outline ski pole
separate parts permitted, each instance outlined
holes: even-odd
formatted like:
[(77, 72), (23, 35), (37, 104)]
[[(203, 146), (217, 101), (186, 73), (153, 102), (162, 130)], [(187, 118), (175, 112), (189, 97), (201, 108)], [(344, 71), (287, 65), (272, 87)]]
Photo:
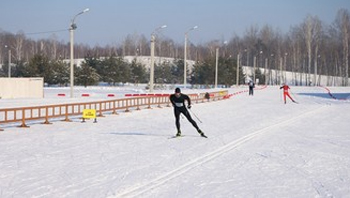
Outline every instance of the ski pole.
[(283, 98), (284, 92), (283, 88), (281, 93), (280, 91), (280, 98), (279, 96), (280, 100), (281, 101), (285, 100)]
[(291, 90), (290, 92), (297, 101), (298, 99)]
[(281, 97), (280, 96), (280, 101), (283, 101), (283, 90), (280, 95)]
[(193, 115), (197, 118), (200, 123), (202, 123), (202, 122), (197, 116), (191, 109), (189, 109)]

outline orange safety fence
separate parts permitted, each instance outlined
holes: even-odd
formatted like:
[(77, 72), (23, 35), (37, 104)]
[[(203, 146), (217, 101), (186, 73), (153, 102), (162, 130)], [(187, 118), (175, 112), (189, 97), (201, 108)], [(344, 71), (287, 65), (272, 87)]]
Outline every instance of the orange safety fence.
[[(26, 124), (31, 121), (38, 121), (42, 120), (44, 124), (51, 124), (50, 120), (60, 118), (64, 121), (71, 121), (71, 118), (81, 116), (84, 109), (95, 109), (97, 116), (102, 117), (104, 113), (118, 114), (117, 111), (121, 111), (128, 112), (132, 109), (140, 110), (142, 107), (147, 108), (151, 108), (155, 106), (160, 108), (163, 106), (170, 106), (169, 95), (155, 95), (153, 96), (146, 96), (130, 97), (111, 100), (91, 102), (48, 105), (28, 107), (21, 107), (0, 109), (0, 131), (4, 131), (1, 126), (9, 126), (14, 123), (20, 123), (19, 127), (30, 127)], [(218, 92), (210, 92), (210, 102), (227, 98), (228, 91), (222, 91)], [(207, 102), (208, 100), (204, 98), (205, 93), (201, 93), (197, 94), (188, 94), (190, 97), (193, 103)]]

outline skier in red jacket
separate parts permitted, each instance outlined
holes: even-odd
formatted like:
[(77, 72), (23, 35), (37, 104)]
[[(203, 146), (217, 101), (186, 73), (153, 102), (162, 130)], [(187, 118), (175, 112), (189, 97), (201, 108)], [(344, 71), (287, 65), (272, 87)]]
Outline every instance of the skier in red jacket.
[(286, 105), (286, 96), (288, 96), (292, 101), (292, 102), (296, 103), (295, 99), (294, 101), (293, 99), (289, 94), (288, 90), (291, 88), (286, 84), (284, 84), (279, 88), (282, 89), (283, 89), (284, 102)]

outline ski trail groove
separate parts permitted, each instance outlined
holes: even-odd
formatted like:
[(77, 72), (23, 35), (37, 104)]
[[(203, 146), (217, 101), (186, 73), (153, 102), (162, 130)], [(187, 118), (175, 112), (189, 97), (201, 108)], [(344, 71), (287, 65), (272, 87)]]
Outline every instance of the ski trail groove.
[(181, 166), (158, 177), (146, 183), (135, 186), (125, 190), (121, 192), (108, 197), (110, 198), (125, 197), (135, 197), (141, 195), (146, 192), (155, 188), (175, 178), (180, 176), (190, 170), (201, 165), (218, 157), (236, 148), (254, 138), (262, 134), (267, 132), (271, 129), (277, 127), (290, 124), (295, 121), (303, 118), (324, 109), (326, 107), (329, 105), (323, 105), (317, 108), (307, 111), (297, 116), (295, 116), (289, 119), (263, 128), (255, 131), (249, 134), (227, 144), (213, 151), (195, 159)]

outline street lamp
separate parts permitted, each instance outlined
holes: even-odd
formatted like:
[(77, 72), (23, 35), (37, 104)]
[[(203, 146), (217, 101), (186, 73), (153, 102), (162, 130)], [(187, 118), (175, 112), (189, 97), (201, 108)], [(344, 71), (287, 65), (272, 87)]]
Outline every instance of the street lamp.
[(240, 60), (240, 53), (238, 53), (237, 56), (237, 62), (236, 77), (236, 85), (238, 88), (239, 84), (239, 66), (241, 61)]
[[(273, 62), (274, 58), (274, 54), (269, 55), (271, 56), (270, 66), (269, 75), (269, 82), (270, 80), (269, 84), (272, 85), (273, 85), (272, 73), (271, 69), (274, 68), (276, 70), (278, 69), (274, 67), (276, 66), (274, 64), (276, 63)], [(273, 80), (276, 82), (277, 80), (278, 79)]]
[(287, 83), (286, 73), (287, 61), (287, 57), (288, 53), (285, 53), (284, 60), (284, 69), (283, 67), (284, 73), (284, 82)]
[(9, 46), (5, 45), (5, 48), (8, 48), (8, 78), (11, 78), (11, 50)]
[(161, 29), (168, 27), (166, 26), (168, 25), (164, 25), (162, 26), (161, 26), (157, 28), (152, 32), (151, 37), (151, 57), (150, 74), (150, 92), (153, 92), (154, 84), (154, 51), (155, 45), (154, 47), (155, 43), (155, 33)]
[[(218, 66), (219, 52), (219, 47), (217, 47), (216, 50), (216, 59), (215, 74), (215, 83), (214, 87), (217, 88), (218, 88), (217, 85), (218, 87), (217, 83), (218, 85)], [(228, 42), (226, 41), (224, 41), (224, 45), (227, 45)]]
[(75, 23), (74, 22), (77, 17), (78, 16), (84, 13), (89, 11), (89, 8), (86, 8), (86, 9), (79, 13), (75, 15), (71, 21), (71, 24), (69, 29), (70, 33), (70, 95), (72, 99), (74, 95), (73, 91), (74, 83), (74, 65), (73, 61), (74, 57), (74, 31), (77, 27)]
[(198, 26), (195, 26), (191, 28), (186, 32), (185, 33), (185, 37), (184, 52), (184, 88), (186, 88), (187, 80), (187, 68), (186, 64), (187, 58), (187, 44), (188, 34), (189, 32), (198, 28)]
[[(255, 72), (257, 66), (259, 69), (259, 62), (258, 64), (259, 60), (256, 56), (254, 56), (254, 60), (253, 71), (253, 82), (256, 83), (256, 70)], [(258, 57), (260, 53), (260, 57), (262, 55), (263, 51), (260, 51), (258, 55)]]
[(249, 66), (249, 50), (247, 49), (243, 50), (247, 53), (246, 60), (246, 66)]
[(315, 60), (314, 75), (314, 86), (317, 86), (317, 74), (318, 60), (318, 59), (322, 56), (318, 55)]
[(253, 79), (252, 79), (255, 84), (255, 75), (256, 65), (257, 59), (255, 55), (253, 58), (253, 72), (252, 70), (253, 75)]
[(265, 80), (264, 78), (265, 84), (266, 86), (267, 84), (267, 77), (268, 73), (267, 72), (268, 58), (265, 58), (265, 67), (264, 72)]
[(215, 83), (214, 87), (217, 88), (218, 78), (218, 59), (219, 53), (219, 49), (217, 46), (216, 51), (216, 59), (215, 74)]

